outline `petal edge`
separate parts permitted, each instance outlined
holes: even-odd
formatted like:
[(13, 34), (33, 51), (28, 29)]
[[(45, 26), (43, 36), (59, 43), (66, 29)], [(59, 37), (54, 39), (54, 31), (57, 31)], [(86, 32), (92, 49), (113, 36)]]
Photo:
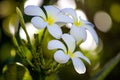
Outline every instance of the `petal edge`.
[(59, 63), (64, 63), (68, 62), (68, 61), (70, 57), (68, 55), (64, 54), (65, 53), (61, 50), (57, 50), (59, 51), (56, 51), (54, 55), (54, 59)]
[(76, 72), (80, 74), (84, 74), (86, 72), (86, 68), (83, 62), (78, 58), (72, 58), (73, 65)]

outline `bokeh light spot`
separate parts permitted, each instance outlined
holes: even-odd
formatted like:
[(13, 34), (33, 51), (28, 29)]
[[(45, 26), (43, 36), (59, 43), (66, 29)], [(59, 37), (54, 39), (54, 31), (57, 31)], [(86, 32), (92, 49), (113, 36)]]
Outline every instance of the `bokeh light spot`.
[(13, 13), (14, 9), (15, 6), (13, 2), (9, 0), (4, 0), (0, 1), (0, 18), (3, 17), (5, 17)]
[(110, 7), (110, 12), (112, 17), (115, 21), (120, 22), (120, 4), (116, 4), (118, 3), (114, 4)]
[(16, 31), (17, 33), (19, 23), (17, 17), (16, 19), (17, 15), (15, 14), (13, 14), (7, 18), (3, 20), (3, 24), (2, 22), (4, 32), (9, 36), (11, 36), (15, 35)]
[(11, 49), (10, 53), (12, 57), (15, 57), (16, 53), (15, 49)]
[(103, 32), (106, 32), (110, 30), (112, 25), (112, 21), (110, 15), (109, 17), (109, 13), (108, 15), (107, 13), (103, 11), (100, 11), (96, 13), (94, 17), (94, 22), (97, 28), (98, 29)]
[(24, 8), (29, 5), (33, 5), (38, 6), (42, 5), (43, 1), (44, 0), (27, 0), (25, 3)]
[(63, 9), (64, 8), (71, 8), (75, 9), (76, 7), (76, 5), (75, 0), (58, 0), (57, 4), (59, 8)]

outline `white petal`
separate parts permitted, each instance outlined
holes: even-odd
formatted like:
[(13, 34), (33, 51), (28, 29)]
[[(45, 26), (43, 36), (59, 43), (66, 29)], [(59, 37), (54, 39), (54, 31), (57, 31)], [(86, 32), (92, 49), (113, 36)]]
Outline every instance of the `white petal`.
[(66, 14), (70, 15), (75, 19), (77, 20), (77, 15), (74, 9), (70, 8), (67, 8), (63, 9), (60, 11)]
[(46, 17), (44, 13), (40, 7), (32, 5), (28, 6), (24, 9), (25, 14), (33, 16), (42, 16), (43, 18), (47, 18)]
[(75, 39), (73, 38), (74, 37), (68, 34), (64, 34), (63, 33), (62, 38), (66, 44), (68, 48), (69, 51), (73, 52), (75, 49)]
[(90, 60), (80, 52), (78, 51), (77, 51), (74, 53), (75, 57), (78, 57), (83, 59), (89, 63), (90, 64), (91, 64)]
[(56, 22), (57, 25), (61, 27), (65, 25), (67, 23), (63, 22)]
[(96, 32), (93, 27), (89, 26), (86, 25), (85, 28), (90, 32), (94, 39), (97, 44), (98, 44), (98, 36)]
[(61, 49), (65, 51), (63, 52), (66, 52), (66, 48), (64, 44), (61, 42), (57, 40), (53, 40), (49, 41), (48, 45), (48, 49), (52, 50), (53, 49)]
[(80, 18), (80, 22), (81, 20), (83, 24), (84, 22), (84, 25), (90, 25), (88, 26), (94, 27), (94, 25), (93, 24), (86, 20), (83, 20), (80, 16), (79, 20)]
[(54, 24), (52, 25), (47, 26), (49, 33), (55, 38), (60, 39), (62, 34), (62, 30), (61, 29), (58, 25)]
[(67, 23), (72, 23), (73, 21), (73, 19), (65, 15), (59, 14), (55, 17), (55, 21), (56, 20), (55, 22), (60, 22)]
[(46, 11), (48, 16), (53, 16), (53, 17), (57, 15), (60, 11), (59, 9), (53, 6), (44, 6), (44, 7)]
[(54, 57), (55, 61), (57, 61), (59, 63), (64, 63), (69, 62), (67, 61), (71, 58), (69, 56), (65, 54), (62, 50), (59, 50), (55, 52)]
[(85, 41), (87, 37), (87, 35), (86, 31), (84, 27), (78, 27), (72, 26), (71, 31), (70, 29), (70, 34), (74, 37), (77, 42), (81, 41), (81, 40)]
[(39, 17), (33, 17), (31, 20), (32, 24), (37, 28), (39, 29), (44, 28), (47, 26), (47, 23), (43, 21), (43, 19)]
[(73, 65), (77, 73), (78, 72), (80, 74), (82, 74), (86, 72), (86, 68), (83, 62), (78, 58), (72, 58)]

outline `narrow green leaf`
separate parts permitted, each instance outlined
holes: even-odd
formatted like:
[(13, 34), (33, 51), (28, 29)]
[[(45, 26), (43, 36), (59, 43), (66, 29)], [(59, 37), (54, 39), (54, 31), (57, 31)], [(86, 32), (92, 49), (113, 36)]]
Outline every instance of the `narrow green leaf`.
[(104, 79), (115, 67), (119, 62), (120, 60), (120, 53), (118, 53), (118, 55), (109, 61), (100, 71), (93, 76), (90, 80), (104, 80)]

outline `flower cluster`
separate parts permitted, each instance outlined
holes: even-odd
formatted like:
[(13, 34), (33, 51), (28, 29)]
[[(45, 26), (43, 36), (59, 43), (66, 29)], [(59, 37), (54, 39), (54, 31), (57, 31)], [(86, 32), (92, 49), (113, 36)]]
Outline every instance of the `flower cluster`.
[(44, 28), (48, 27), (47, 28), (50, 34), (54, 37), (58, 39), (60, 39), (62, 34), (62, 31), (60, 27), (64, 24), (67, 23), (72, 22), (72, 19), (67, 16), (66, 16), (62, 14), (61, 14), (59, 9), (53, 6), (44, 6), (45, 12), (46, 10), (46, 16), (45, 14), (42, 10), (42, 9), (36, 6), (29, 6), (24, 9), (26, 10), (24, 10), (27, 15), (36, 16), (34, 17), (33, 17), (31, 21), (34, 26), (39, 29)]
[[(48, 49), (50, 50), (54, 50), (55, 48), (56, 52), (54, 53), (54, 57), (55, 61), (61, 64), (66, 63), (71, 59), (74, 67), (77, 73), (81, 74), (85, 73), (86, 69), (84, 64), (81, 59), (82, 59), (89, 63), (90, 65), (90, 62), (88, 58), (84, 56), (82, 52), (80, 50), (76, 49), (80, 44), (86, 40), (87, 34), (86, 30), (87, 30), (91, 33), (93, 37), (97, 44), (98, 42), (98, 37), (94, 29), (94, 25), (89, 22), (82, 19), (80, 17), (78, 18), (76, 13), (74, 9), (70, 8), (66, 8), (61, 10), (53, 6), (43, 6), (44, 10), (44, 12), (41, 7), (30, 5), (32, 6), (27, 6), (24, 11), (26, 15), (34, 16), (31, 20), (31, 22), (36, 28), (40, 29), (47, 28), (47, 29), (50, 34), (50, 35), (54, 37), (54, 40), (49, 41), (48, 45)], [(63, 32), (61, 28), (64, 25), (68, 23), (70, 23), (72, 24), (68, 32), (69, 33), (63, 33)]]

